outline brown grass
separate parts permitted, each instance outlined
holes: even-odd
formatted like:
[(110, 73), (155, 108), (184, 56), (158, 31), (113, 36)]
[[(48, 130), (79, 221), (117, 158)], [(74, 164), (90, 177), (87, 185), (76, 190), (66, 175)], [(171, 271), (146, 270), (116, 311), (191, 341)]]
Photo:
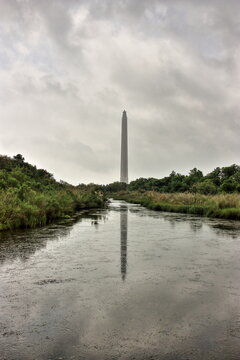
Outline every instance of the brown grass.
[(211, 206), (215, 206), (220, 209), (229, 208), (240, 208), (240, 194), (228, 194), (210, 195), (206, 195), (187, 193), (159, 193), (151, 191), (144, 194), (149, 197), (152, 201), (156, 202), (183, 205), (194, 205)]

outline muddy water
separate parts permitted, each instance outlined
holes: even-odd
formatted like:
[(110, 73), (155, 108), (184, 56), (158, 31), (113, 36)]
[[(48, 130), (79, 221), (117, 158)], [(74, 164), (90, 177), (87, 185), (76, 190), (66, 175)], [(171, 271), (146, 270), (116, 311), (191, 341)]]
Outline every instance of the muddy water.
[(183, 215), (153, 212), (138, 206), (114, 201), (108, 210), (94, 211), (84, 214), (76, 221), (35, 230), (0, 234), (0, 359), (14, 360), (67, 359), (179, 359), (184, 360), (207, 359), (240, 359), (240, 223), (206, 219)]

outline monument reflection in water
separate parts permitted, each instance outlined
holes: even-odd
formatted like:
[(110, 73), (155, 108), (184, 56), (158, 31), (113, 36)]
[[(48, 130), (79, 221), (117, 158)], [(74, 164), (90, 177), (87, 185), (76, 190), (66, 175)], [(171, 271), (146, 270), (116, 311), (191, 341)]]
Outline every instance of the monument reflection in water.
[(120, 211), (120, 232), (121, 252), (121, 275), (123, 282), (126, 278), (127, 272), (127, 250), (128, 230), (128, 207), (126, 206), (121, 206)]

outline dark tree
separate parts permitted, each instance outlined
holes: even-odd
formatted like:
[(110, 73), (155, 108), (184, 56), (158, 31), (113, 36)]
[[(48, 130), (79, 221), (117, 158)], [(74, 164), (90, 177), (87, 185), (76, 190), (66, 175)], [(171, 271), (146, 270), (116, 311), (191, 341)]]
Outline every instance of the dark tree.
[(21, 163), (23, 163), (25, 159), (24, 158), (21, 154), (18, 154), (12, 157), (17, 161)]

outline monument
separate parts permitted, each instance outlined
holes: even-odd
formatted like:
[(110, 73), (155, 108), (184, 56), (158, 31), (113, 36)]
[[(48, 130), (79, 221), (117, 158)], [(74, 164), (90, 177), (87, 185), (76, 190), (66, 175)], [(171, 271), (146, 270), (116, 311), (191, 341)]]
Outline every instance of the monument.
[(121, 144), (121, 169), (120, 182), (128, 183), (128, 133), (127, 114), (125, 110), (123, 111), (122, 120), (122, 125)]

